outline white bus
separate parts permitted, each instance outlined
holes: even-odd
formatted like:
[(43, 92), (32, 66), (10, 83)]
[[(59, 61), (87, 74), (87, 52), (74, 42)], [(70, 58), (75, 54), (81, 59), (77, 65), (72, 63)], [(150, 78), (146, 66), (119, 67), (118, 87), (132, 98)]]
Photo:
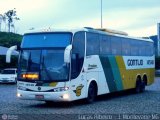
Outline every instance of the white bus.
[(143, 92), (146, 85), (151, 85), (154, 81), (155, 65), (155, 61), (153, 41), (149, 39), (136, 38), (118, 34), (111, 33), (89, 28), (81, 28), (83, 29), (40, 32), (36, 32), (28, 33), (24, 34), (23, 40), (21, 44), (18, 72), (17, 92), (17, 96), (21, 99), (36, 100), (45, 101), (48, 103), (51, 101), (72, 101), (81, 99), (85, 99), (89, 102), (93, 102), (95, 100), (96, 96), (109, 93), (135, 88), (136, 92)]

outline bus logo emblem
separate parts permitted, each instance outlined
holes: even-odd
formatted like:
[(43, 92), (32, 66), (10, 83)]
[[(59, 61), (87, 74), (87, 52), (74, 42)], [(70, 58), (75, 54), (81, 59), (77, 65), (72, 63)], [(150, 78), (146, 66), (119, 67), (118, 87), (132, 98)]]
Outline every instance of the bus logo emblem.
[(41, 89), (41, 87), (38, 87), (39, 92)]

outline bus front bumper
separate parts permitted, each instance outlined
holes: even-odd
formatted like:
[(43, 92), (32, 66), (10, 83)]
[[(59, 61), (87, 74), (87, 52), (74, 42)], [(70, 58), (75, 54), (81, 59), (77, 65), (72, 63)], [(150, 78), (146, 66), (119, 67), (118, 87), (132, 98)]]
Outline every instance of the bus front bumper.
[(31, 92), (19, 90), (17, 90), (17, 97), (20, 99), (27, 100), (31, 100), (46, 101), (54, 101), (56, 102), (63, 101), (61, 102), (65, 101), (63, 102), (67, 101), (65, 102), (69, 101), (67, 102), (71, 101), (71, 99), (70, 95), (68, 91), (58, 92)]

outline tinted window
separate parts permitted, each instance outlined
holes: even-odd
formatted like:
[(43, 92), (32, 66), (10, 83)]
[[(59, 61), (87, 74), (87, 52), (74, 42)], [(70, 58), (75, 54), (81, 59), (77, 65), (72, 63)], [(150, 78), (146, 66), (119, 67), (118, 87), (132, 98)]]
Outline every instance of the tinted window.
[(153, 49), (154, 51), (153, 45), (154, 44), (150, 42), (146, 42), (145, 45), (146, 55), (148, 56), (152, 56), (154, 52)]
[(23, 50), (21, 53), (21, 57), (20, 61), (21, 69), (22, 72), (27, 72), (27, 71), (31, 72), (35, 72), (39, 71), (40, 67), (40, 60), (41, 50)]
[(77, 77), (78, 77), (79, 73), (80, 74), (83, 64), (84, 60), (85, 46), (85, 32), (79, 32), (75, 34), (73, 40), (73, 44), (72, 44), (73, 46), (71, 60), (71, 78), (73, 79)]
[(122, 48), (121, 39), (120, 37), (112, 36), (111, 37), (111, 51), (113, 55), (121, 55), (121, 48), (122, 50), (121, 46)]
[(125, 56), (130, 55), (130, 48), (131, 50), (130, 46), (131, 48), (130, 44), (130, 40), (126, 38), (122, 38), (122, 55), (127, 55)]
[(21, 48), (37, 48), (52, 47), (50, 48), (57, 47), (65, 47), (71, 43), (72, 35), (71, 33), (40, 33), (42, 34), (38, 33), (40, 34), (30, 34), (24, 35), (23, 40), (21, 46)]
[(100, 54), (108, 54), (106, 55), (111, 54), (111, 48), (110, 37), (106, 35), (102, 35), (101, 37), (100, 35)]
[[(45, 49), (41, 50), (22, 50), (20, 60), (20, 72), (23, 73), (27, 73), (34, 72), (39, 73), (40, 77), (39, 81), (40, 80), (55, 81), (68, 80), (69, 71), (68, 67), (69, 68), (67, 64), (64, 63), (64, 49), (58, 49), (54, 50), (50, 49)], [(22, 79), (21, 74), (19, 74), (19, 79)]]
[(99, 53), (99, 35), (94, 33), (87, 33), (87, 55), (98, 55)]
[(134, 56), (138, 56), (139, 55), (139, 51), (138, 44), (137, 40), (131, 40), (131, 55)]
[(142, 56), (146, 56), (145, 46), (145, 42), (143, 41), (138, 41), (139, 43), (139, 55)]
[(57, 81), (64, 80), (68, 79), (68, 73), (69, 73), (67, 64), (64, 63), (64, 50), (43, 50), (41, 56), (41, 80), (53, 80)]
[(150, 47), (151, 51), (150, 49), (151, 53), (151, 56), (154, 55), (154, 43), (150, 43)]
[(85, 33), (83, 32), (79, 32), (74, 35), (73, 44), (73, 48), (72, 53), (78, 53), (80, 58), (83, 58), (84, 57), (85, 45)]

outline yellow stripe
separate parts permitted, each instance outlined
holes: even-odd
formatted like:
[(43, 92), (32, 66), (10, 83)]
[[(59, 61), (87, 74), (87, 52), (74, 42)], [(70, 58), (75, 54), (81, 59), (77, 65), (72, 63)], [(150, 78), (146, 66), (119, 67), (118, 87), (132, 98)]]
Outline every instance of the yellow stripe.
[(48, 85), (54, 87), (58, 84), (58, 83), (59, 82), (53, 82)]
[(116, 56), (116, 59), (118, 66), (119, 67), (121, 76), (124, 89), (126, 89), (135, 88), (137, 75), (140, 75), (142, 79), (144, 74), (148, 75), (147, 76), (147, 79), (148, 85), (152, 84), (154, 81), (154, 77), (155, 69), (153, 68), (142, 69), (130, 70), (126, 70), (125, 65), (123, 59), (123, 57), (121, 56)]

